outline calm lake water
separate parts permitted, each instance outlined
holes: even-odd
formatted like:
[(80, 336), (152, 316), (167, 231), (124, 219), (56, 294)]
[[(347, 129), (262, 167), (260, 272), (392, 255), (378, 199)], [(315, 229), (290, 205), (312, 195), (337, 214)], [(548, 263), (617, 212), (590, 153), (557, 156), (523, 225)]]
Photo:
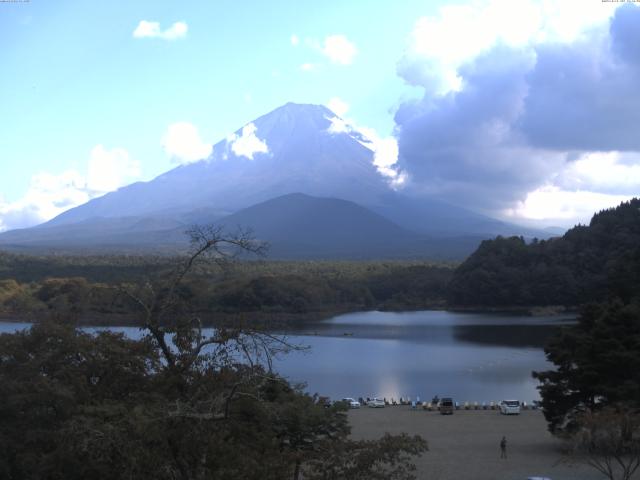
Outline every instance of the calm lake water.
[[(531, 371), (551, 368), (544, 355), (543, 344), (556, 328), (573, 322), (572, 317), (533, 317), (429, 311), (395, 313), (374, 311), (341, 315), (325, 321), (308, 325), (287, 333), (290, 342), (311, 347), (305, 352), (294, 352), (276, 359), (275, 369), (293, 382), (306, 382), (309, 393), (317, 392), (332, 398), (377, 396), (396, 399), (401, 396), (428, 400), (435, 396), (451, 396), (458, 401), (497, 401), (505, 397), (529, 401), (540, 398)], [(10, 332), (30, 325), (0, 322), (0, 332)], [(121, 331), (132, 337), (140, 337), (136, 327), (117, 327), (112, 330)]]

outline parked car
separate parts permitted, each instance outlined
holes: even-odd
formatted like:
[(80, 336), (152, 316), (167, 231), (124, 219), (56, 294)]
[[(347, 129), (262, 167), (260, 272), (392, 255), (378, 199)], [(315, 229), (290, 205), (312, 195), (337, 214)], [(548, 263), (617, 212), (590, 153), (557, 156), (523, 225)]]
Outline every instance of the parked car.
[(445, 397), (440, 400), (439, 405), (439, 409), (441, 414), (444, 415), (449, 414), (453, 414), (454, 412), (454, 403), (452, 399), (453, 398)]
[(521, 408), (519, 400), (502, 400), (499, 404), (499, 409), (501, 414), (506, 415), (514, 414), (516, 415), (520, 414)]
[(383, 408), (385, 407), (385, 403), (382, 399), (376, 398), (372, 398), (367, 401), (367, 406), (373, 408)]
[(342, 402), (346, 402), (349, 407), (354, 409), (356, 408), (360, 408), (361, 406), (360, 402), (352, 398), (348, 397), (342, 399)]

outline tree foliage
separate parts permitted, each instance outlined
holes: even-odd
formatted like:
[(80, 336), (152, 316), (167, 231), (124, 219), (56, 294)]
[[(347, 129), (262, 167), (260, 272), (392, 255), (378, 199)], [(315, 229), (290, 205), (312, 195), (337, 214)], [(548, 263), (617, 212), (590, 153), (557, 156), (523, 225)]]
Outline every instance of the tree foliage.
[[(165, 278), (155, 277), (140, 285), (124, 284), (117, 290), (122, 301), (138, 311), (143, 338), (136, 341), (111, 332), (84, 333), (71, 322), (58, 319), (37, 323), (29, 330), (0, 337), (0, 477), (11, 479), (192, 479), (373, 478), (414, 479), (410, 458), (426, 450), (426, 443), (420, 437), (386, 436), (378, 441), (360, 442), (349, 439), (350, 431), (344, 405), (327, 406), (325, 399), (305, 394), (270, 370), (272, 356), (294, 347), (285, 339), (247, 325), (222, 323), (205, 332), (198, 315), (190, 307), (192, 296), (185, 286), (188, 276), (204, 266), (207, 259), (223, 267), (235, 248), (258, 253), (263, 248), (243, 232), (231, 237), (216, 229), (192, 230), (193, 252)], [(46, 292), (55, 292), (65, 288), (53, 281)]]
[(563, 328), (551, 341), (545, 349), (547, 358), (556, 366), (556, 370), (533, 373), (542, 382), (539, 388), (545, 413), (551, 432), (572, 431), (579, 427), (578, 419), (586, 412), (596, 411), (608, 405), (626, 405), (631, 409), (640, 411), (640, 303), (636, 301), (625, 305), (620, 299), (607, 303), (586, 305), (582, 310), (577, 325)]
[[(211, 312), (232, 316), (244, 313), (263, 313), (273, 316), (285, 314), (293, 317), (314, 316), (358, 309), (411, 309), (443, 306), (446, 293), (446, 287), (453, 270), (448, 265), (435, 265), (425, 262), (331, 262), (327, 261), (289, 262), (267, 261), (242, 258), (223, 269), (205, 262), (181, 282), (181, 295), (189, 298), (190, 309), (197, 312), (206, 324)], [(186, 261), (186, 257), (168, 258), (134, 258), (130, 267), (119, 257), (31, 257), (0, 254), (0, 286), (0, 314), (35, 317), (48, 312), (71, 313), (90, 323), (130, 322), (135, 311), (112, 287), (120, 284), (143, 285), (155, 278), (165, 278), (173, 273), (176, 265)]]
[(640, 294), (640, 199), (636, 198), (613, 209), (605, 210), (594, 215), (588, 227), (579, 225), (569, 230), (563, 237), (542, 241), (535, 240), (529, 243), (520, 237), (502, 238), (484, 241), (468, 259), (458, 267), (449, 285), (448, 300), (455, 305), (496, 306), (562, 305), (575, 306), (587, 302), (616, 296), (626, 301)]

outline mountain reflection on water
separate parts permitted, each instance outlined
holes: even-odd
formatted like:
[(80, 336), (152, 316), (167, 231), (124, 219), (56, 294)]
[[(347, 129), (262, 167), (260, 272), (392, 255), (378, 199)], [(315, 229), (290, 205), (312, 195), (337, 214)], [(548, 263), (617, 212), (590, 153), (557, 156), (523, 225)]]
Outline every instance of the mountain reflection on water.
[(332, 397), (353, 396), (383, 396), (388, 397), (410, 396), (430, 399), (434, 395), (451, 395), (460, 401), (496, 401), (506, 397), (530, 401), (539, 397), (531, 371), (551, 368), (544, 355), (543, 346), (559, 326), (568, 325), (576, 321), (569, 316), (534, 317), (494, 314), (460, 313), (443, 311), (393, 312), (373, 311), (341, 315), (325, 321), (299, 327), (288, 332), (292, 340), (311, 346), (309, 353), (293, 353), (284, 357), (276, 364), (279, 371), (293, 381), (305, 381), (308, 391), (321, 393)]
[(564, 315), (560, 316), (533, 317), (496, 314), (459, 313), (444, 311), (388, 312), (372, 311), (341, 315), (325, 321), (304, 325), (288, 330), (288, 334), (305, 336), (316, 335), (327, 337), (350, 337), (361, 339), (375, 339), (398, 340), (421, 343), (436, 343), (449, 342), (453, 339), (463, 342), (501, 346), (543, 348), (549, 338), (559, 327), (569, 325), (575, 322), (574, 317)]
[[(434, 396), (453, 396), (456, 401), (498, 401), (504, 397), (529, 401), (539, 398), (531, 371), (553, 368), (545, 359), (543, 345), (558, 327), (571, 324), (576, 320), (568, 316), (539, 317), (435, 311), (399, 312), (382, 312), (372, 311), (340, 315), (324, 321), (300, 326), (285, 332), (290, 342), (311, 347), (304, 351), (297, 351), (278, 357), (274, 363), (274, 369), (294, 383), (305, 382), (307, 391), (335, 398), (367, 396), (392, 397), (409, 396), (430, 399)], [(106, 327), (135, 339), (141, 337), (141, 331), (136, 327)], [(0, 322), (0, 332), (11, 332), (30, 327), (26, 324)], [(99, 331), (105, 327), (86, 327), (86, 331)]]

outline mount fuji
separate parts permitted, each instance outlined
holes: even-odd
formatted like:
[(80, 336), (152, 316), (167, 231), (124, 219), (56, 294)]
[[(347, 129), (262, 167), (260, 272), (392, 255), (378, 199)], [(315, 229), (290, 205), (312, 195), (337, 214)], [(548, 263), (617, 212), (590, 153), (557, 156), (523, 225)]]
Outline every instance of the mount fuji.
[[(481, 239), (501, 235), (549, 236), (543, 232), (533, 231), (428, 197), (412, 197), (392, 188), (389, 179), (374, 164), (374, 152), (366, 138), (353, 129), (335, 128), (342, 120), (324, 106), (288, 103), (258, 118), (215, 145), (208, 157), (194, 163), (179, 166), (147, 182), (134, 183), (67, 211), (39, 226), (0, 234), (0, 247), (25, 250), (102, 250), (121, 251), (183, 248), (185, 239), (181, 232), (194, 223), (219, 223), (253, 228), (257, 236), (272, 242), (274, 255), (280, 257), (321, 258), (344, 257), (407, 257), (459, 258), (471, 252)], [(358, 246), (346, 247), (352, 238), (358, 238)], [(309, 232), (316, 232), (319, 241), (310, 241)]]

